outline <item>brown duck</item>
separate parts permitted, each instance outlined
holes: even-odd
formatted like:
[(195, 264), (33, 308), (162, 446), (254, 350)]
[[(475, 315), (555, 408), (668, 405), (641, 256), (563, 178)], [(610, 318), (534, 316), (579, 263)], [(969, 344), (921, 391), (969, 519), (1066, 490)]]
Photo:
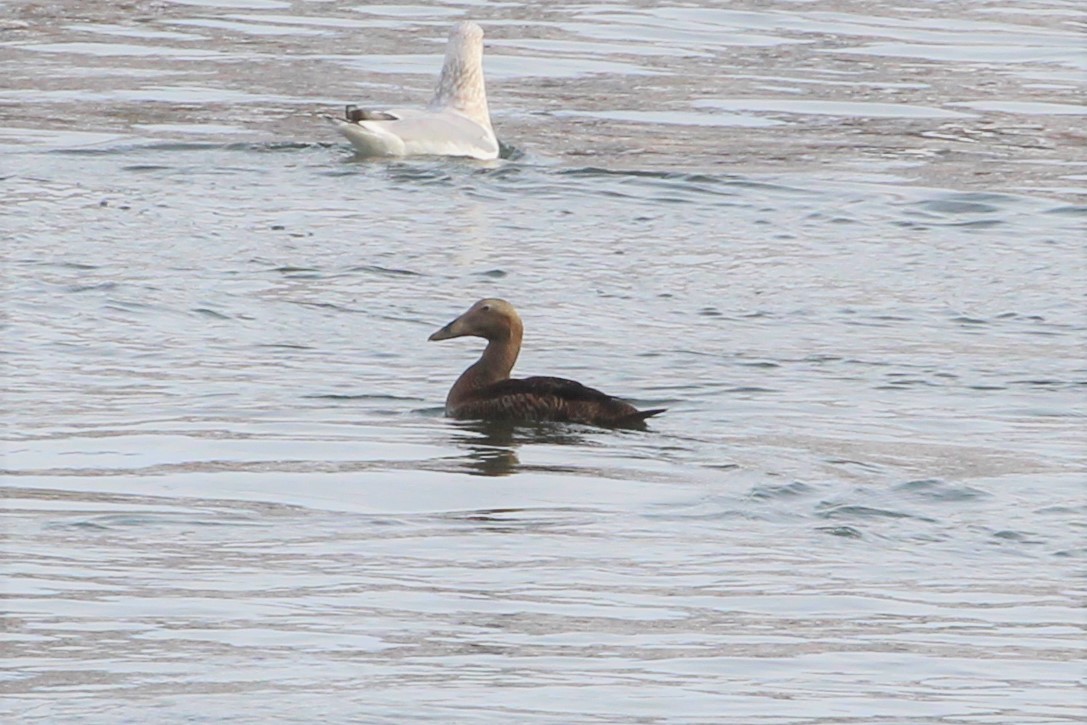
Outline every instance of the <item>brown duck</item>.
[(552, 421), (584, 423), (603, 426), (643, 428), (646, 418), (664, 412), (663, 408), (640, 411), (626, 402), (568, 379), (536, 376), (520, 379), (509, 377), (520, 351), (523, 333), (521, 318), (511, 304), (503, 300), (490, 298), (478, 301), (463, 314), (430, 336), (430, 342), (465, 336), (481, 337), (489, 341), (481, 358), (461, 374), (446, 397), (445, 414), (453, 418), (523, 421)]

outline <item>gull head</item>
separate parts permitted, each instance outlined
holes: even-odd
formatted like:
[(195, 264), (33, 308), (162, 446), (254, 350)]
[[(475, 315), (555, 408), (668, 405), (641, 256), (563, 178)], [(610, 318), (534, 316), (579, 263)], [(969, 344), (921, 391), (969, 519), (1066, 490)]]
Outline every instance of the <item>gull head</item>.
[(472, 21), (462, 21), (455, 24), (450, 31), (444, 62), (435, 93), (430, 105), (434, 109), (451, 108), (473, 120), (489, 132), (493, 134), (487, 101), (482, 63), (483, 53), (483, 29)]
[(468, 47), (481, 46), (484, 35), (482, 28), (476, 23), (471, 21), (462, 21), (453, 25), (449, 34), (449, 38), (450, 50), (455, 46)]

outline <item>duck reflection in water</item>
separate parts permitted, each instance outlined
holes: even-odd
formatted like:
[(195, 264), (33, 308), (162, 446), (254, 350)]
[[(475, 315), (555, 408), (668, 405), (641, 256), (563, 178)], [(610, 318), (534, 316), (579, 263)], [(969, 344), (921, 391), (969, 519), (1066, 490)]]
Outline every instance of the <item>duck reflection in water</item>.
[[(510, 421), (464, 420), (456, 423), (455, 443), (467, 452), (463, 465), (467, 472), (473, 475), (492, 476), (509, 476), (521, 470), (521, 464), (516, 449), (525, 444), (571, 445), (580, 446), (586, 444), (586, 430), (579, 431), (577, 427), (550, 423), (527, 424)], [(534, 470), (558, 472), (569, 470), (564, 467), (554, 466), (533, 466)]]

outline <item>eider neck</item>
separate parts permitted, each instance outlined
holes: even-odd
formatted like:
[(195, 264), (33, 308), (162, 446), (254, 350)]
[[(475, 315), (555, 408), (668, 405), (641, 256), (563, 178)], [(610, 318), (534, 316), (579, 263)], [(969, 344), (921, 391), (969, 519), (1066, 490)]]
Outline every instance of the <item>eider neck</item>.
[(508, 379), (518, 357), (523, 337), (523, 326), (520, 319), (512, 318), (501, 329), (489, 331), (488, 343), (479, 360), (462, 373), (452, 388), (447, 398), (447, 405), (454, 404), (475, 390), (500, 381)]

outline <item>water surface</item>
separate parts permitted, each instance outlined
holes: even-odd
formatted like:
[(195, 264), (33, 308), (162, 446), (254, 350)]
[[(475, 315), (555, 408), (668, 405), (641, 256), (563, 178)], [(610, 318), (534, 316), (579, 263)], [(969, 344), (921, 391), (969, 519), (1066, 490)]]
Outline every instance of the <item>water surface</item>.
[[(1085, 216), (1087, 212), (1082, 14), (1074, 2), (900, 6), (829, 2), (661, 7), (654, 3), (373, 5), (262, 0), (187, 0), (161, 3), (6, 4), (0, 26), (0, 185), (4, 206), (4, 696), (0, 712), (18, 722), (361, 722), (1068, 723), (1083, 719)], [(429, 334), (485, 294), (510, 298), (526, 320), (522, 374), (562, 374), (668, 412), (643, 433), (573, 426), (493, 426), (445, 420), (441, 405), (452, 379), (479, 354), (474, 340), (427, 344)], [(490, 104), (507, 157), (492, 165), (452, 160), (364, 161), (317, 116), (351, 102), (385, 107), (428, 98), (450, 23), (465, 16), (485, 26)]]

